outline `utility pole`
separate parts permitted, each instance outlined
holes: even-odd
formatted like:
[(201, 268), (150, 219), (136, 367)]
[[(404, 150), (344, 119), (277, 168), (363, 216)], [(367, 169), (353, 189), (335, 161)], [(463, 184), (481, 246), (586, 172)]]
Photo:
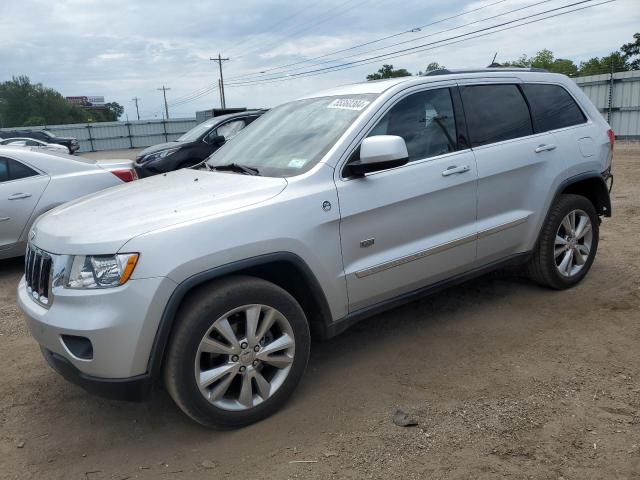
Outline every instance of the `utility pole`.
[(171, 89), (167, 87), (166, 88), (163, 84), (162, 88), (159, 88), (156, 90), (163, 91), (164, 100), (165, 108), (166, 119), (168, 120), (169, 118), (168, 103), (167, 105), (166, 91)]
[(229, 58), (222, 58), (220, 54), (221, 53), (219, 53), (217, 58), (210, 58), (210, 61), (217, 61), (219, 66), (220, 80), (221, 103), (222, 109), (226, 108), (225, 96), (224, 89), (224, 84), (222, 68), (222, 62), (230, 60)]
[(135, 97), (131, 100), (135, 103), (137, 115), (137, 119), (140, 120), (140, 116), (139, 112), (138, 101), (142, 99), (138, 97)]

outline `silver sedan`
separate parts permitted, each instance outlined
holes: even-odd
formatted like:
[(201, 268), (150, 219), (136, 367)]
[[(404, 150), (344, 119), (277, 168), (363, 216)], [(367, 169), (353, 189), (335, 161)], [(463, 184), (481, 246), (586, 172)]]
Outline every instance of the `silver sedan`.
[(138, 179), (131, 160), (95, 160), (64, 154), (50, 154), (28, 148), (0, 146), (0, 259), (23, 255), (25, 250), (30, 226), (39, 215), (59, 205), (92, 193)]
[(0, 141), (0, 145), (10, 146), (15, 147), (30, 147), (36, 150), (42, 150), (68, 154), (69, 150), (66, 146), (58, 144), (52, 143), (48, 143), (40, 140), (29, 138), (23, 138), (11, 138)]

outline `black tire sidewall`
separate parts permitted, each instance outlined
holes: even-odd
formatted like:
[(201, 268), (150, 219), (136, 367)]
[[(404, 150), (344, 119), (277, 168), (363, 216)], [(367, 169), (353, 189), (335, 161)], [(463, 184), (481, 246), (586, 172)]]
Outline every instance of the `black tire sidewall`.
[[(253, 423), (270, 415), (279, 409), (293, 392), (302, 377), (308, 361), (310, 346), (310, 337), (309, 328), (304, 312), (292, 296), (274, 284), (256, 279), (251, 279), (244, 282), (237, 282), (198, 302), (190, 308), (180, 320), (182, 329), (186, 328), (177, 339), (178, 343), (172, 346), (179, 358), (177, 367), (176, 388), (180, 392), (181, 401), (188, 410), (190, 415), (200, 423), (209, 426), (234, 427)], [(196, 382), (194, 370), (196, 353), (201, 340), (214, 321), (226, 313), (240, 306), (250, 304), (263, 304), (276, 309), (290, 322), (295, 342), (295, 353), (290, 372), (282, 385), (270, 398), (253, 408), (241, 411), (231, 411), (218, 408), (205, 399), (201, 393)]]

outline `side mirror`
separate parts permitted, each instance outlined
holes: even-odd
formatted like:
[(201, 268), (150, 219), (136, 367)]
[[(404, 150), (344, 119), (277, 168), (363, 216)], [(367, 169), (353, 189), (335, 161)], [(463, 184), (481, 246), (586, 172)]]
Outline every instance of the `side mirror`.
[(379, 135), (365, 138), (361, 144), (360, 149), (360, 159), (346, 165), (351, 175), (362, 176), (367, 173), (383, 170), (400, 166), (408, 162), (409, 157), (405, 141), (402, 137), (390, 135)]
[(205, 143), (207, 143), (213, 145), (219, 145), (224, 144), (226, 140), (224, 136), (222, 135), (215, 135), (217, 136), (213, 136), (205, 137)]

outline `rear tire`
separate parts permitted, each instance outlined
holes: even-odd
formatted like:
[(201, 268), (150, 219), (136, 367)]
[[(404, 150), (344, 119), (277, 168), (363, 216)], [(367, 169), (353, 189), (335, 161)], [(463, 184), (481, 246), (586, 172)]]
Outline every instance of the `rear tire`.
[(528, 275), (535, 282), (543, 286), (555, 289), (564, 289), (572, 287), (581, 281), (587, 274), (594, 260), (597, 251), (599, 235), (599, 219), (593, 204), (583, 196), (571, 194), (562, 194), (553, 205), (544, 224), (538, 241), (527, 266)]
[(165, 360), (164, 375), (167, 390), (178, 406), (196, 422), (209, 427), (239, 427), (259, 421), (271, 415), (281, 408), (293, 392), (301, 378), (308, 362), (310, 346), (310, 333), (306, 317), (301, 307), (289, 293), (274, 284), (254, 277), (238, 276), (207, 284), (190, 293), (179, 310)]

